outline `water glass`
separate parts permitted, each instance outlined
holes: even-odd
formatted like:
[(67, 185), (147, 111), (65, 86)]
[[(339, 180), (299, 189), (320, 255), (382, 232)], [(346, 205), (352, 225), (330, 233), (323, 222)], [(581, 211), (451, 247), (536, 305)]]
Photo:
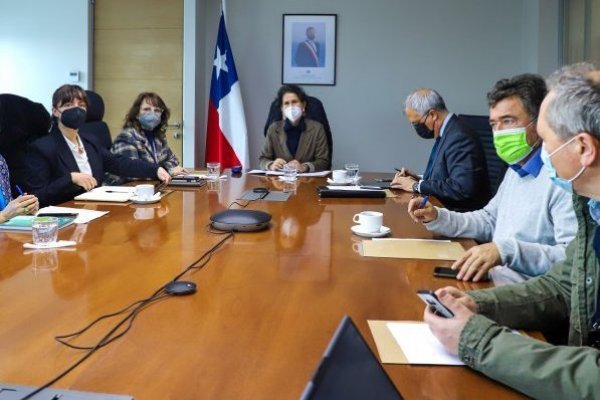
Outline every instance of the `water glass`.
[(288, 165), (289, 164), (287, 164), (283, 166), (283, 180), (289, 182), (293, 182), (297, 180), (297, 174), (298, 172), (296, 168)]
[(348, 163), (344, 165), (347, 173), (347, 179), (354, 182), (358, 179), (359, 167), (359, 165), (355, 163)]
[(45, 246), (49, 246), (57, 241), (58, 225), (58, 217), (34, 217), (32, 225), (32, 237), (34, 245)]
[(218, 162), (211, 162), (207, 163), (207, 179), (210, 180), (218, 180), (220, 177), (220, 163)]

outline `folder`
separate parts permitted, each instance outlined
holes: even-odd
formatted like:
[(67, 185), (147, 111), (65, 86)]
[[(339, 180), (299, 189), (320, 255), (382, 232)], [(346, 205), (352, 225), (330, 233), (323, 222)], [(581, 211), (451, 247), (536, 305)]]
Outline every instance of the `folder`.
[(366, 240), (362, 242), (362, 255), (370, 257), (407, 258), (414, 259), (443, 260), (449, 260), (454, 261), (461, 257), (465, 251), (460, 243), (442, 240), (412, 239), (399, 239), (380, 239)]

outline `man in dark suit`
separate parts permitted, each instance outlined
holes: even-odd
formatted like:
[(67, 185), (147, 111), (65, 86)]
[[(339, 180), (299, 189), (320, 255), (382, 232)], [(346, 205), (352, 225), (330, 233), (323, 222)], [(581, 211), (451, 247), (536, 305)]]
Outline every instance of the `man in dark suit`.
[(300, 67), (319, 67), (319, 50), (320, 52), (319, 43), (315, 39), (315, 27), (308, 27), (306, 30), (306, 35), (307, 39), (299, 44), (295, 56), (295, 66)]
[(408, 96), (405, 102), (405, 113), (418, 135), (425, 139), (435, 139), (426, 169), (422, 177), (404, 170), (396, 174), (391, 187), (411, 192), (435, 196), (449, 209), (457, 211), (470, 211), (480, 209), (487, 203), (491, 196), (483, 150), (475, 132), (461, 122), (457, 116), (448, 112), (444, 100), (435, 90), (422, 88), (415, 91)]

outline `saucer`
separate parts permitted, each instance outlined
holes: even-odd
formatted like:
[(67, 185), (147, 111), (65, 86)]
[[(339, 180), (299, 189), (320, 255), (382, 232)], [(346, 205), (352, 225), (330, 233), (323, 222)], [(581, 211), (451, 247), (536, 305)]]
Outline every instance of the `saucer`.
[(346, 178), (346, 180), (344, 181), (334, 181), (333, 179), (329, 178), (327, 178), (327, 181), (328, 185), (333, 186), (341, 186), (355, 184), (358, 180), (358, 176), (356, 179), (350, 178)]
[(152, 198), (145, 200), (140, 199), (136, 196), (134, 196), (130, 199), (132, 203), (139, 204), (151, 204), (156, 203), (160, 201), (160, 196), (153, 196)]
[(361, 225), (355, 225), (351, 227), (351, 229), (353, 233), (359, 236), (371, 238), (382, 237), (387, 235), (391, 233), (391, 229), (389, 227), (383, 226), (381, 227), (379, 232), (366, 232), (363, 230)]

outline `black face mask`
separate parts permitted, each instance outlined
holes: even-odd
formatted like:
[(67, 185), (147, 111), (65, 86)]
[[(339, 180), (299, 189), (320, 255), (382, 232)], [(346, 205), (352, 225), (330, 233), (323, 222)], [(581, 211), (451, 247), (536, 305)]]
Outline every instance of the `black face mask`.
[(60, 117), (62, 124), (69, 128), (74, 129), (78, 129), (85, 123), (87, 112), (86, 114), (86, 110), (80, 107), (73, 107), (63, 111)]
[(421, 138), (426, 139), (430, 139), (434, 138), (434, 130), (427, 127), (425, 123), (430, 114), (427, 114), (424, 119), (423, 122), (420, 121), (412, 124), (416, 132)]

